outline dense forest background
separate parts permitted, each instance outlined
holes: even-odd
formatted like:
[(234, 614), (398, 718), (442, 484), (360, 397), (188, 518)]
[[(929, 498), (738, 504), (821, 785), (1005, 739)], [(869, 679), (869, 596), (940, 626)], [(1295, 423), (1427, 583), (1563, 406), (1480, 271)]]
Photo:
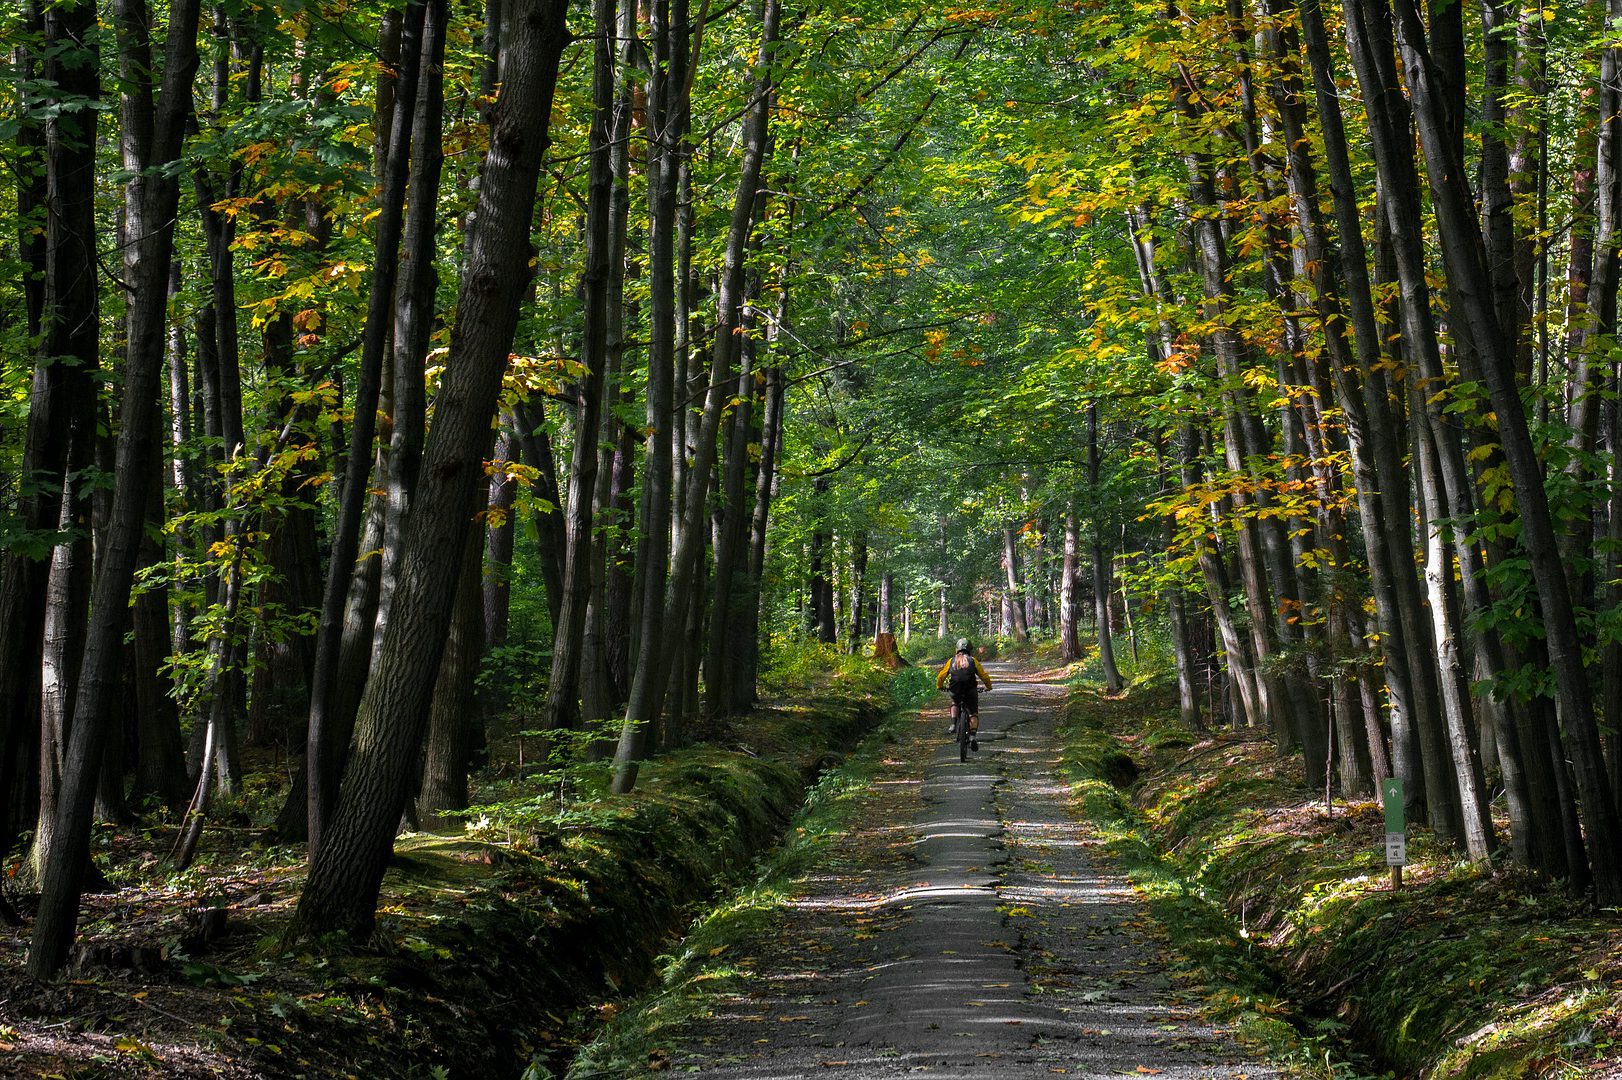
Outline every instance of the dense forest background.
[(1469, 860), (1512, 859), (1612, 906), (1622, 901), (1622, 416), (1616, 336), (1622, 182), (1622, 8), (1604, 3), (1402, 0), (950, 4), (519, 0), (296, 3), (5, 0), (0, 203), (0, 832), (6, 917), (33, 916), (30, 970), (49, 976), (70, 956), (81, 892), (111, 870), (91, 855), (99, 823), (166, 822), (179, 866), (254, 770), (277, 776), (279, 839), (309, 845), (296, 933), (366, 935), (396, 831), (459, 827), (472, 773), (514, 736), (563, 762), (612, 760), (612, 791), (633, 792), (641, 761), (753, 706), (763, 670), (821, 664), (892, 634), (917, 657), (960, 635), (1012, 644), (1047, 638), (1121, 687), (1119, 654), (1175, 673), (1185, 721), (1265, 729), (1319, 789), (1366, 799), (1384, 776), (1402, 777), (1409, 814)]

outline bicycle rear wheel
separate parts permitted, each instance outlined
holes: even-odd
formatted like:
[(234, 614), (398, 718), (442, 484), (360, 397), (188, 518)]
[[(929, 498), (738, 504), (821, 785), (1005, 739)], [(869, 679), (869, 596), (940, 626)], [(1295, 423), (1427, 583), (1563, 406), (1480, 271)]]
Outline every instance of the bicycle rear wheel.
[(965, 710), (960, 709), (957, 725), (958, 744), (960, 753), (960, 763), (966, 763), (968, 759), (970, 740), (971, 740), (969, 718)]

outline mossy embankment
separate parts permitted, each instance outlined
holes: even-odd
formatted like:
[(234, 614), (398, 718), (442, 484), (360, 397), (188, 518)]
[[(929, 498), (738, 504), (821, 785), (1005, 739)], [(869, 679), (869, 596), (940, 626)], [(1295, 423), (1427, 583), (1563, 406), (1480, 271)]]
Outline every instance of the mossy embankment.
[(1298, 765), (1253, 733), (1200, 734), (1181, 728), (1170, 696), (1150, 689), (1115, 700), (1078, 688), (1066, 708), (1067, 768), (1090, 821), (1151, 901), (1181, 948), (1214, 986), (1216, 1001), (1246, 1018), (1253, 1033), (1275, 1036), (1291, 1056), (1324, 1069), (1452, 1078), (1607, 1075), (1622, 1065), (1622, 928), (1613, 912), (1596, 913), (1555, 886), (1513, 868), (1480, 869), (1461, 862), (1423, 829), (1413, 829), (1404, 889), (1393, 893), (1380, 842), (1384, 820), (1376, 802), (1335, 803), (1332, 812), (1297, 780)]
[[(87, 913), (89, 963), (60, 985), (30, 984), (20, 973), (23, 937), (7, 932), (0, 1038), (13, 1064), (74, 1076), (199, 1076), (516, 1077), (533, 1063), (561, 1062), (597, 1023), (600, 1003), (649, 983), (658, 957), (702, 904), (736, 882), (779, 837), (821, 771), (851, 750), (892, 705), (885, 675), (873, 672), (703, 732), (704, 741), (650, 762), (633, 797), (601, 795), (589, 769), (575, 776), (576, 796), (560, 807), (553, 792), (519, 790), (477, 812), (465, 835), (402, 837), (385, 883), (375, 938), (365, 950), (282, 946), (301, 877), (296, 849), (269, 849), (231, 862), (221, 857), (186, 880), (90, 900)], [(226, 915), (212, 936), (195, 933), (200, 896), (202, 905)]]

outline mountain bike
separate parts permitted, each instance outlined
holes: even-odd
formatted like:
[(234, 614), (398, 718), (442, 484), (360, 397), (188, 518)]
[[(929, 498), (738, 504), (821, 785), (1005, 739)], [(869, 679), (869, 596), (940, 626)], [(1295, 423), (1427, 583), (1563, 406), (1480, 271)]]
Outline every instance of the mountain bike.
[[(976, 733), (971, 732), (969, 721), (970, 714), (966, 708), (961, 707), (954, 702), (952, 707), (954, 714), (954, 730), (960, 754), (960, 763), (966, 763), (970, 749), (978, 750), (977, 737)], [(981, 690), (980, 693), (989, 693), (989, 690)]]

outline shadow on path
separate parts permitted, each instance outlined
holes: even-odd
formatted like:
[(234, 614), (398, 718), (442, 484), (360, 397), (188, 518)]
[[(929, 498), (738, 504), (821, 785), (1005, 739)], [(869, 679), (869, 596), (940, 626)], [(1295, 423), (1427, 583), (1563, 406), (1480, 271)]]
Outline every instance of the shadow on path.
[(672, 1069), (732, 1080), (785, 1080), (808, 1076), (881, 1077), (912, 1075), (983, 1080), (1043, 1075), (1271, 1078), (1275, 1070), (1248, 1057), (1226, 1032), (1202, 1022), (1168, 977), (1164, 947), (1145, 909), (1122, 878), (1097, 866), (1070, 809), (1068, 787), (1059, 776), (1056, 727), (1063, 688), (1019, 680), (1017, 668), (988, 665), (999, 688), (982, 699), (980, 751), (960, 765), (943, 708), (925, 712), (876, 776), (861, 820), (848, 839), (801, 881), (802, 894), (740, 960), (741, 990), (717, 998), (714, 1013), (679, 1030), (672, 1048)]

